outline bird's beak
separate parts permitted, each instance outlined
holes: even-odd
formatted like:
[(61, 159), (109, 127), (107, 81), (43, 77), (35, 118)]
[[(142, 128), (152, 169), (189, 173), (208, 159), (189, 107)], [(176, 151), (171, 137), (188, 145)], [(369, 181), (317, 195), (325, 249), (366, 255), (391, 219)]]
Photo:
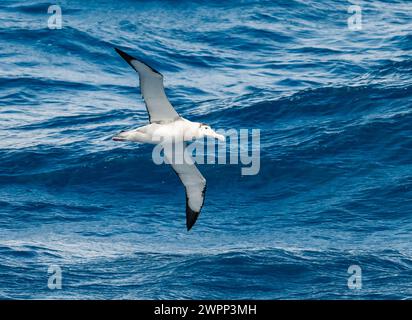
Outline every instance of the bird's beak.
[(113, 137), (112, 138), (113, 141), (126, 141), (126, 139), (125, 135), (126, 131), (121, 131), (121, 132)]
[(225, 136), (222, 135), (215, 132), (213, 132), (213, 134), (211, 136), (219, 140), (220, 141), (225, 141)]
[(224, 142), (225, 140), (225, 136), (220, 134), (216, 134), (216, 138), (220, 141)]

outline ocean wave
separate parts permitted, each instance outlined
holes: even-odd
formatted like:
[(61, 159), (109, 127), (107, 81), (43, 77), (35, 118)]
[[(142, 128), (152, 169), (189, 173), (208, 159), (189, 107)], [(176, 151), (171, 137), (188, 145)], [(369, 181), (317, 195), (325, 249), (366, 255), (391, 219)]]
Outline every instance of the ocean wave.
[[(408, 283), (412, 264), (410, 247), (412, 182), (410, 168), (412, 150), (411, 135), (412, 61), (409, 52), (411, 40), (409, 6), (403, 1), (387, 0), (364, 4), (363, 30), (348, 30), (349, 2), (283, 1), (153, 1), (103, 2), (61, 1), (64, 28), (50, 31), (47, 26), (49, 3), (35, 0), (20, 4), (3, 0), (0, 5), (0, 98), (0, 298), (38, 298), (253, 299), (406, 299), (412, 296)], [(177, 110), (184, 118), (209, 124), (215, 129), (260, 129), (260, 172), (254, 176), (241, 176), (242, 163), (198, 165), (208, 182), (205, 204), (195, 228), (189, 234), (184, 227), (185, 203), (184, 188), (169, 166), (152, 163), (152, 145), (113, 142), (110, 138), (121, 130), (141, 126), (149, 122), (135, 73), (112, 48), (119, 47), (152, 65), (164, 75), (166, 93)], [(357, 292), (347, 289), (348, 267), (355, 264), (362, 268), (365, 287)], [(64, 291), (47, 289), (47, 270), (50, 265), (62, 266)]]
[[(391, 276), (404, 272), (408, 273), (412, 262), (408, 258), (393, 250), (370, 253), (356, 253), (333, 251), (323, 252), (301, 251), (295, 252), (287, 250), (271, 248), (261, 250), (236, 250), (225, 253), (184, 255), (178, 254), (163, 254), (147, 252), (139, 252), (113, 260), (100, 259), (88, 261), (88, 266), (85, 270), (85, 262), (66, 266), (66, 284), (65, 289), (69, 292), (78, 291), (80, 297), (97, 298), (105, 297), (102, 293), (110, 287), (117, 288), (114, 294), (129, 298), (144, 298), (156, 295), (163, 299), (200, 299), (204, 298), (221, 299), (223, 290), (226, 298), (237, 299), (260, 299), (269, 297), (273, 299), (296, 298), (312, 298), (321, 299), (327, 297), (335, 299), (366, 298), (380, 299), (386, 296), (396, 299), (402, 297), (402, 293), (391, 293), (392, 289), (406, 279), (406, 275), (401, 277)], [(383, 284), (387, 281), (392, 282), (379, 292), (366, 287), (362, 296), (345, 289), (347, 280), (344, 272), (340, 273), (338, 270), (344, 269), (347, 263), (354, 260), (360, 264), (367, 261), (370, 266), (376, 266), (378, 269), (368, 275), (365, 280)], [(41, 281), (20, 274), (19, 279), (29, 280), (43, 298), (51, 294), (41, 287)], [(323, 289), (314, 293), (312, 282), (321, 282)], [(162, 289), (165, 285), (179, 290), (180, 294)], [(150, 287), (146, 287), (147, 283), (156, 274), (158, 281), (150, 283)], [(28, 259), (21, 254), (14, 250), (10, 251), (21, 259)], [(192, 284), (191, 289), (184, 285), (189, 276)], [(43, 265), (38, 264), (36, 274), (40, 274)], [(12, 273), (11, 268), (2, 266), (2, 270)], [(192, 270), (189, 274), (181, 270)], [(97, 276), (105, 281), (97, 281)], [(380, 277), (380, 272), (387, 275)], [(277, 281), (280, 276), (284, 281)], [(330, 289), (334, 293), (327, 293)], [(106, 270), (102, 276), (102, 270)]]

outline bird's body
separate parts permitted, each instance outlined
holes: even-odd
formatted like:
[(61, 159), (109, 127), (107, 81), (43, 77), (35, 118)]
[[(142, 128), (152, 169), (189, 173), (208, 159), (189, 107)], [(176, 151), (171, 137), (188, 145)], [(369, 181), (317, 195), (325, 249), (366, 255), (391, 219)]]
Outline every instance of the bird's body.
[[(200, 123), (190, 121), (179, 116), (167, 98), (163, 86), (163, 76), (157, 71), (145, 63), (116, 48), (116, 50), (119, 54), (139, 75), (141, 92), (149, 115), (149, 120), (150, 124), (128, 131), (123, 131), (112, 138), (116, 141), (129, 141), (154, 144), (161, 144), (164, 148), (166, 160), (172, 167), (182, 182), (185, 187), (186, 193), (186, 225), (188, 230), (190, 230), (198, 218), (204, 202), (206, 187), (206, 180), (199, 171), (193, 161), (185, 161), (186, 157), (177, 157), (171, 154), (170, 150), (177, 150), (165, 147), (181, 142), (181, 148), (176, 148), (184, 152), (187, 142), (208, 136), (221, 140), (225, 140), (224, 136), (218, 134), (207, 125)], [(182, 160), (177, 163), (176, 158)]]
[(202, 124), (197, 122), (193, 122), (183, 118), (180, 118), (172, 122), (162, 124), (158, 123), (153, 123), (128, 131), (123, 131), (112, 139), (116, 141), (130, 141), (154, 144), (165, 143), (175, 141), (184, 141), (188, 142), (203, 137), (199, 129)]

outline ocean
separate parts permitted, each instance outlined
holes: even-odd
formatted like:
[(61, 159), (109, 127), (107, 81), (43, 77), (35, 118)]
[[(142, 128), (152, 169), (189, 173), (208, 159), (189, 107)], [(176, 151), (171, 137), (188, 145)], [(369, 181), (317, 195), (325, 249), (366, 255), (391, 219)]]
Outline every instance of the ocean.
[[(287, 0), (259, 1), (98, 1), (60, 0), (54, 2), (1, 0), (0, 13), (0, 299), (412, 299), (412, 2), (404, 0), (344, 1)], [(111, 141), (120, 130), (140, 127), (149, 121), (140, 93), (138, 75), (114, 52), (114, 46), (140, 58), (164, 75), (166, 94), (181, 116), (211, 125), (215, 129), (260, 129), (260, 169), (257, 175), (241, 175), (242, 164), (198, 164), (208, 183), (205, 204), (197, 223), (189, 233), (185, 227), (185, 189), (169, 166), (153, 164), (151, 145)], [(47, 11), (53, 3), (61, 10), (61, 26), (53, 24), (57, 11)]]

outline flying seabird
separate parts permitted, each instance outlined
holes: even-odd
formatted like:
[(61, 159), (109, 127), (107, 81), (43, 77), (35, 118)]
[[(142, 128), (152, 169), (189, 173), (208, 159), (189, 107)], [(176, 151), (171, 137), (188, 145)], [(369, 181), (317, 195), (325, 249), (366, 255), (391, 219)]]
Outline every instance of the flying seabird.
[(204, 202), (206, 187), (206, 180), (197, 168), (193, 161), (173, 161), (174, 157), (170, 152), (171, 148), (167, 148), (167, 143), (174, 145), (175, 141), (180, 141), (184, 152), (187, 142), (209, 136), (224, 142), (225, 137), (217, 133), (208, 125), (201, 123), (189, 121), (180, 116), (175, 110), (169, 101), (165, 93), (163, 83), (163, 75), (142, 61), (133, 57), (117, 48), (114, 48), (117, 52), (139, 75), (141, 93), (144, 100), (149, 117), (150, 124), (128, 131), (123, 131), (112, 138), (116, 141), (130, 141), (157, 144), (161, 143), (164, 147), (165, 158), (171, 165), (185, 187), (186, 195), (186, 224), (188, 232), (195, 223), (200, 213)]

